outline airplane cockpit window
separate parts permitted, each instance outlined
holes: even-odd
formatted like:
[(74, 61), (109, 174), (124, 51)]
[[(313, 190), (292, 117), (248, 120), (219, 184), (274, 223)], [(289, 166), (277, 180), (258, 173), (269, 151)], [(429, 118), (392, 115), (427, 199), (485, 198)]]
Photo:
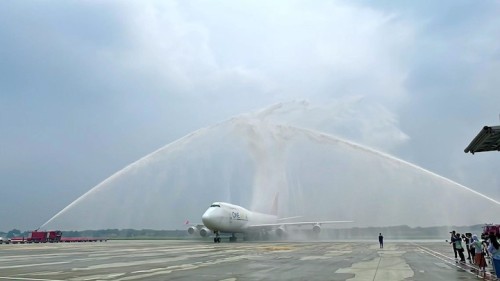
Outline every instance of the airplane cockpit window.
[(209, 207), (220, 207), (220, 205), (218, 204), (213, 204)]

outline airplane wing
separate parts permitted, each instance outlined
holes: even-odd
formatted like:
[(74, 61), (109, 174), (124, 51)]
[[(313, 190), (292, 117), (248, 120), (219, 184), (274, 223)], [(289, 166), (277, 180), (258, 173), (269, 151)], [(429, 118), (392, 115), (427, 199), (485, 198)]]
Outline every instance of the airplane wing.
[(342, 223), (351, 223), (354, 221), (307, 221), (303, 222), (288, 222), (269, 224), (262, 224), (250, 225), (246, 227), (252, 229), (260, 228), (269, 229), (269, 228), (285, 226), (295, 226), (310, 225), (314, 226), (315, 225), (329, 224)]
[(184, 223), (185, 226), (193, 227), (199, 230), (204, 227), (205, 227), (203, 223), (197, 223), (199, 222), (194, 223), (189, 221), (190, 220), (186, 220)]
[(303, 221), (301, 222), (287, 222), (267, 224), (258, 224), (250, 225), (246, 227), (247, 231), (275, 231), (278, 236), (282, 236), (286, 235), (287, 229), (290, 226), (307, 226), (311, 227), (314, 233), (320, 233), (322, 224), (346, 223), (354, 222), (352, 221)]
[(294, 219), (301, 218), (304, 216), (292, 216), (294, 217), (290, 217), (280, 218), (276, 220), (278, 221), (282, 221)]

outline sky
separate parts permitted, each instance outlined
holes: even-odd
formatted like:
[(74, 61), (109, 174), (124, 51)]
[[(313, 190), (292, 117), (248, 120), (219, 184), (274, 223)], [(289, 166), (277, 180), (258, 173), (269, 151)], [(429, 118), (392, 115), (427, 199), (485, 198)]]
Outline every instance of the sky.
[(274, 104), (305, 100), (322, 116), (328, 115), (328, 105), (344, 105), (349, 126), (330, 128), (337, 135), (388, 153), (500, 200), (499, 157), (496, 152), (465, 154), (463, 150), (484, 125), (500, 125), (500, 78), (500, 4), (496, 1), (354, 1), (96, 1), (0, 1), (0, 191), (0, 230), (36, 228), (83, 194), (132, 162), (194, 131), (223, 121), (235, 116), (268, 108)]

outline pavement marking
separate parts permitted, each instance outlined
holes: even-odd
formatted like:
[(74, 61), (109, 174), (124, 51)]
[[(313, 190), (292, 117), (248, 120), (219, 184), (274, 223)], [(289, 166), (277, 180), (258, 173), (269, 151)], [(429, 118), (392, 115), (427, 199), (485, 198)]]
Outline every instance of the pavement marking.
[[(142, 271), (135, 271), (143, 274), (136, 274), (131, 276), (127, 276), (120, 278), (114, 280), (118, 281), (137, 280), (145, 279), (149, 278), (153, 276), (170, 274), (175, 271), (187, 270), (191, 270), (202, 267), (206, 267), (212, 265), (220, 264), (221, 263), (234, 262), (242, 260), (247, 259), (252, 256), (245, 255), (241, 255), (243, 256), (229, 257), (223, 258), (212, 261), (207, 261), (197, 265), (191, 264), (187, 264), (177, 265), (160, 268), (152, 269), (148, 272)], [(135, 272), (131, 272), (132, 274)]]
[(299, 259), (303, 261), (308, 260), (318, 260), (327, 259), (331, 259), (331, 257), (325, 256), (304, 256), (306, 257), (302, 257)]
[(117, 281), (134, 280), (146, 278), (152, 277), (152, 276), (168, 274), (172, 272), (171, 270), (166, 270), (162, 271), (159, 271), (147, 274), (138, 275), (134, 276), (122, 277), (124, 278), (114, 279)]
[[(143, 259), (121, 262), (101, 263), (83, 267), (77, 267), (70, 269), (73, 271), (87, 271), (105, 269), (119, 269), (121, 273), (117, 273), (105, 275), (89, 275), (71, 278), (71, 280), (79, 281), (90, 280), (128, 280), (149, 279), (155, 276), (166, 275), (175, 271), (180, 271), (193, 270), (201, 267), (205, 267), (230, 262), (235, 262), (246, 259), (249, 260), (257, 256), (254, 255), (240, 255), (232, 257), (226, 257), (225, 255), (227, 251), (236, 253), (239, 252), (249, 252), (242, 250), (228, 250), (222, 249), (225, 253), (206, 253), (202, 248), (201, 253), (163, 258), (158, 258), (146, 260)], [(177, 265), (166, 266), (161, 266), (144, 270), (129, 271), (124, 269), (133, 266), (139, 266), (147, 264), (162, 264), (179, 261), (188, 260), (195, 258), (205, 258), (208, 257), (211, 259), (202, 262), (188, 263)], [(127, 256), (130, 258), (143, 258), (144, 256), (141, 252), (140, 254)], [(120, 257), (124, 256), (121, 252), (120, 255), (110, 256), (110, 257)], [(102, 257), (98, 259), (104, 259)]]
[(69, 280), (73, 281), (82, 281), (101, 280), (115, 280), (116, 278), (121, 276), (125, 274), (123, 273), (117, 273), (115, 274), (109, 274), (95, 275), (91, 275), (79, 277), (74, 277)]
[(100, 264), (92, 265), (85, 267), (79, 267), (71, 269), (74, 271), (82, 271), (99, 269), (116, 268), (135, 266), (143, 265), (148, 264), (162, 264), (170, 262), (180, 261), (187, 260), (191, 258), (203, 257), (208, 256), (205, 254), (199, 254), (195, 255), (187, 255), (176, 257), (159, 258), (157, 259), (141, 260), (125, 262), (104, 263)]
[(325, 255), (330, 256), (340, 256), (352, 253), (352, 251), (344, 250), (333, 250), (326, 252)]
[(0, 269), (11, 269), (15, 268), (32, 267), (48, 265), (63, 264), (67, 264), (71, 262), (69, 261), (63, 261), (61, 262), (51, 262), (47, 263), (29, 264), (16, 265), (6, 266), (0, 266)]
[(0, 277), (0, 279), (13, 280), (20, 280), (37, 281), (64, 281), (66, 280), (51, 279), (47, 279), (33, 278), (15, 277)]
[(289, 251), (294, 250), (294, 247), (290, 246), (262, 246), (257, 249), (268, 251)]

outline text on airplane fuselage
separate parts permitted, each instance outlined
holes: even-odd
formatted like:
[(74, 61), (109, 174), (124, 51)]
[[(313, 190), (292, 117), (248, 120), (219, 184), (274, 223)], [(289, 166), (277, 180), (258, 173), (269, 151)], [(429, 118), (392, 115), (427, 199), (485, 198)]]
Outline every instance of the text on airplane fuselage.
[(248, 220), (248, 218), (246, 214), (245, 213), (241, 213), (237, 211), (232, 211), (232, 219), (239, 220)]

